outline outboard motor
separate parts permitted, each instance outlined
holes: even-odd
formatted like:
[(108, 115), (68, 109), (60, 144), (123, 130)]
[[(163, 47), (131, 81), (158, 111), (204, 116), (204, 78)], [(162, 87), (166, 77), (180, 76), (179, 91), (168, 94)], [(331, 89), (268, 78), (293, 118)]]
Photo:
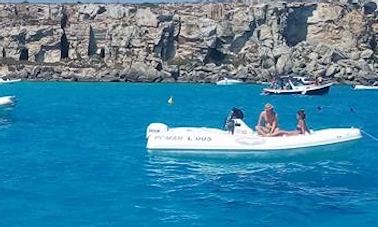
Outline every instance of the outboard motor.
[(146, 135), (146, 139), (148, 139), (150, 135), (156, 134), (163, 133), (168, 131), (168, 126), (162, 123), (151, 123), (147, 128)]
[(244, 117), (244, 113), (239, 109), (235, 107), (233, 107), (229, 115), (226, 119), (225, 123), (224, 128), (229, 131), (233, 134), (234, 133), (235, 125), (235, 119), (240, 119), (241, 121)]
[(248, 126), (243, 120), (239, 119), (235, 119), (234, 122), (234, 127), (233, 134), (238, 135), (245, 135), (252, 134), (253, 132), (253, 130), (249, 127)]

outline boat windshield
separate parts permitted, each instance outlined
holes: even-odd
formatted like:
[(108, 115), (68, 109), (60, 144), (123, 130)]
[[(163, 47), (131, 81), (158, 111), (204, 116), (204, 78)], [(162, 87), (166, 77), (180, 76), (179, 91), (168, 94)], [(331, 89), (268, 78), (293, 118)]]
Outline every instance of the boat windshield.
[(270, 87), (274, 89), (284, 90), (288, 90), (293, 89), (293, 86), (300, 86), (309, 85), (313, 83), (306, 77), (300, 76), (293, 76), (289, 75), (291, 76), (283, 76), (279, 77), (271, 83)]
[(297, 84), (300, 85), (309, 85), (313, 83), (313, 81), (309, 80), (310, 79), (305, 77), (299, 76), (293, 76), (295, 77), (291, 77), (293, 78), (291, 79), (294, 84), (297, 85)]
[(271, 87), (271, 88), (281, 90), (288, 90), (292, 89), (292, 87), (290, 83), (290, 81), (288, 77), (282, 77), (272, 82)]

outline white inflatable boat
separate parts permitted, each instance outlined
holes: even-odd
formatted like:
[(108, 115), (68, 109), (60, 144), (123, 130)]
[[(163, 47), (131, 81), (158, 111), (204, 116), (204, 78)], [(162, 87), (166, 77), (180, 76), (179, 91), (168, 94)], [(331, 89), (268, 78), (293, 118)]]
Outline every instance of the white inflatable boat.
[(235, 119), (235, 124), (233, 132), (223, 130), (214, 128), (196, 128), (190, 127), (170, 128), (166, 125), (161, 123), (152, 123), (148, 126), (146, 134), (147, 142), (146, 148), (150, 151), (204, 151), (215, 152), (219, 151), (236, 152), (249, 152), (283, 150), (291, 149), (312, 147), (340, 143), (358, 139), (362, 137), (360, 129), (354, 128), (332, 128), (313, 131), (311, 134), (305, 135), (274, 137), (263, 137), (259, 136), (240, 119)]
[(14, 102), (15, 96), (2, 96), (4, 97), (0, 97), (0, 106), (10, 105), (14, 104)]
[(238, 80), (234, 79), (225, 78), (221, 80), (216, 82), (217, 85), (232, 85), (243, 84), (243, 81)]
[(359, 85), (355, 85), (354, 88), (354, 90), (378, 90), (378, 86), (373, 86)]
[(10, 79), (6, 79), (0, 78), (0, 84), (9, 84), (16, 83), (21, 81), (21, 79), (12, 79), (14, 80)]

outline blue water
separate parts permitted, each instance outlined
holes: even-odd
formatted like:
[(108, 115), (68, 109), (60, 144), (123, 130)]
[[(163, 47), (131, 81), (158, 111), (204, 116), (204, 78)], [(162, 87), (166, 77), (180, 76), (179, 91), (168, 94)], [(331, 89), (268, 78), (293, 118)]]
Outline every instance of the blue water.
[[(277, 110), (281, 128), (292, 129), (295, 125), (295, 111), (303, 107), (307, 113), (309, 126), (314, 129), (329, 127), (361, 127), (373, 135), (378, 135), (378, 92), (354, 91), (348, 86), (334, 86), (328, 95), (316, 97), (298, 96), (259, 96), (262, 87), (254, 85), (224, 87), (211, 85), (165, 84), (77, 83), (23, 83), (1, 86), (0, 95), (17, 95), (17, 104), (13, 107), (0, 109), (0, 226), (249, 226), (253, 225), (264, 226), (377, 226), (378, 208), (378, 143), (366, 136), (358, 141), (344, 144), (277, 154), (230, 156), (186, 156), (148, 153), (145, 149), (145, 129), (150, 122), (164, 122), (172, 126), (197, 126), (220, 127), (226, 115), (233, 106), (241, 107), (245, 112), (247, 122), (253, 126), (265, 102), (271, 102)], [(167, 100), (170, 95), (174, 96), (175, 104), (168, 107)]]

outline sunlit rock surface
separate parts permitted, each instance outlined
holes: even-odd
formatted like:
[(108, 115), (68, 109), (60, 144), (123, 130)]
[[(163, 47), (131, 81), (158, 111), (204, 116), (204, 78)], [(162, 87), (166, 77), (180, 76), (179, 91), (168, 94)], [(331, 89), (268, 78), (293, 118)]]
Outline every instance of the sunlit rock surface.
[(312, 77), (322, 76), (336, 81), (350, 83), (373, 83), (378, 77), (378, 18), (377, 1), (273, 1), (242, 0), (223, 3), (171, 4), (39, 4), (0, 4), (0, 72), (10, 78), (20, 78), (28, 80), (116, 81), (161, 82), (214, 82), (221, 76), (236, 78), (249, 82), (268, 81), (281, 74), (295, 73)]

